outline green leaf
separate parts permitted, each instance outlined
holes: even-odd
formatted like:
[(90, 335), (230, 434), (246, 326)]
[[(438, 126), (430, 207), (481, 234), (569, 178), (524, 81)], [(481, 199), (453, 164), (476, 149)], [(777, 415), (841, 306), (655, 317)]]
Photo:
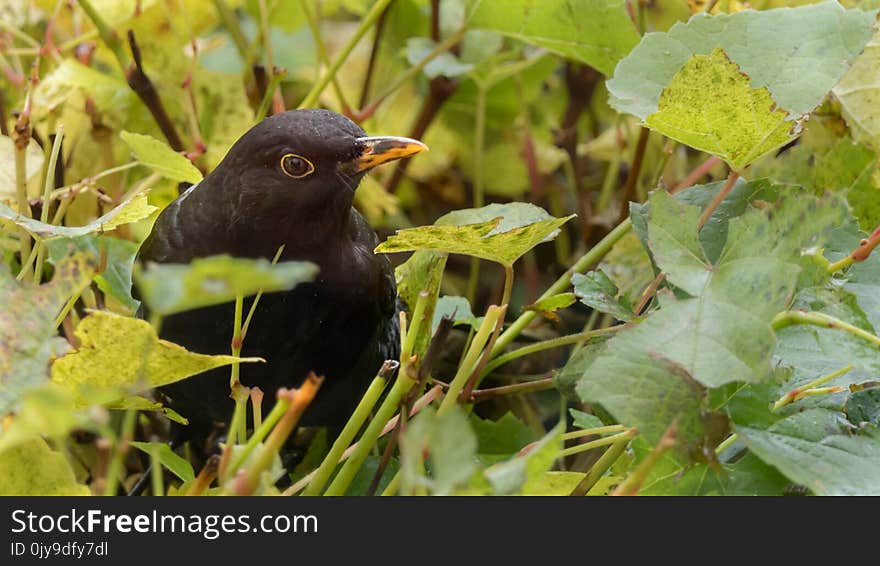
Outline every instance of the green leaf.
[(523, 308), (526, 311), (533, 311), (543, 316), (552, 320), (559, 320), (559, 317), (554, 313), (558, 310), (566, 308), (572, 305), (576, 301), (576, 297), (574, 293), (560, 293), (560, 294), (549, 296)]
[(557, 458), (562, 447), (562, 441), (561, 436), (564, 429), (564, 422), (560, 422), (545, 437), (535, 444), (529, 447), (526, 453), (515, 457), (507, 461), (496, 464), (484, 470), (484, 475), (491, 485), (494, 493), (500, 495), (522, 493), (536, 493), (536, 488), (542, 484), (542, 480)]
[(597, 339), (589, 342), (575, 352), (562, 369), (555, 374), (553, 379), (555, 388), (566, 398), (572, 400), (580, 400), (575, 390), (577, 383), (581, 380), (585, 373), (599, 355), (605, 351), (607, 344), (607, 337), (600, 337)]
[(863, 53), (856, 58), (851, 68), (834, 88), (833, 93), (840, 102), (843, 115), (855, 139), (876, 149), (880, 149), (880, 113), (877, 109), (876, 102), (880, 87), (876, 80), (876, 70), (880, 61), (880, 31), (868, 42)]
[(97, 232), (109, 232), (119, 226), (139, 221), (147, 217), (158, 209), (148, 203), (146, 193), (143, 191), (132, 195), (110, 211), (85, 225), (77, 227), (59, 226), (45, 223), (19, 215), (16, 211), (0, 203), (0, 219), (6, 219), (20, 226), (39, 239), (49, 239), (59, 237), (74, 238)]
[(474, 316), (471, 310), (470, 304), (466, 298), (457, 296), (443, 296), (437, 301), (433, 316), (431, 328), (432, 334), (437, 328), (444, 317), (452, 318), (454, 325), (466, 324), (470, 326), (475, 330), (478, 330), (484, 318)]
[[(709, 496), (780, 496), (791, 482), (774, 468), (764, 463), (753, 454), (747, 453), (733, 463), (723, 463), (714, 467), (707, 464), (700, 464), (684, 467), (667, 453), (654, 465), (639, 492), (640, 495)], [(651, 451), (652, 447), (637, 437), (631, 445), (641, 461)]]
[(877, 426), (880, 422), (880, 387), (870, 387), (852, 393), (848, 398), (845, 405), (844, 410), (849, 421), (855, 424), (860, 425), (867, 423)]
[(160, 412), (168, 419), (183, 425), (188, 425), (189, 421), (172, 409), (163, 405), (162, 403), (154, 401), (142, 396), (128, 396), (115, 401), (104, 403), (104, 407), (109, 409), (126, 410), (132, 409), (140, 411), (147, 411)]
[[(457, 487), (466, 485), (476, 468), (476, 458), (477, 440), (462, 410), (457, 407), (442, 415), (437, 415), (433, 409), (429, 408), (419, 413), (408, 426), (401, 441), (401, 458), (402, 488), (404, 493), (415, 493), (418, 489), (427, 488), (432, 494), (443, 495), (451, 495)], [(423, 475), (423, 454), (426, 450), (429, 455), (431, 477)]]
[(585, 477), (585, 473), (561, 471), (548, 471), (536, 480), (523, 488), (522, 495), (545, 496), (568, 496)]
[(720, 156), (735, 169), (743, 167), (762, 155), (788, 142), (800, 133), (800, 124), (842, 77), (872, 35), (875, 12), (844, 10), (835, 0), (813, 5), (758, 12), (749, 10), (715, 16), (698, 14), (685, 23), (676, 24), (666, 33), (645, 34), (640, 44), (616, 67), (614, 78), (608, 83), (611, 105), (618, 110), (638, 116), (651, 128), (698, 149)]
[(670, 328), (661, 316), (665, 309), (661, 309), (659, 313), (651, 316), (644, 322), (630, 330), (623, 331), (607, 343), (606, 349), (585, 368), (580, 366), (581, 376), (577, 386), (577, 393), (582, 400), (601, 403), (620, 423), (637, 428), (651, 444), (657, 442), (674, 419), (678, 421), (678, 447), (686, 454), (690, 447), (699, 444), (705, 430), (698, 416), (705, 408), (705, 389), (682, 367), (655, 351), (653, 342)]
[(789, 121), (796, 120), (813, 110), (843, 76), (874, 33), (875, 11), (846, 10), (833, 0), (816, 4), (763, 11), (744, 10), (731, 14), (707, 15), (698, 13), (686, 23), (676, 23), (667, 33), (648, 33), (626, 58), (621, 61), (608, 85), (611, 105), (618, 111), (633, 114), (643, 119), (658, 111), (662, 91), (685, 64), (695, 55), (708, 56), (719, 47), (749, 79), (752, 90), (766, 88), (781, 109), (789, 113)]
[(51, 282), (38, 286), (18, 282), (9, 272), (5, 264), (0, 264), (0, 303), (4, 307), (0, 311), (0, 416), (14, 410), (18, 401), (26, 390), (47, 380), (50, 359), (65, 352), (70, 347), (66, 341), (58, 336), (54, 320), (70, 297), (76, 295), (89, 284), (96, 265), (95, 259), (84, 254), (77, 254), (56, 265), (56, 273)]
[(469, 28), (494, 30), (524, 42), (543, 47), (561, 55), (587, 64), (607, 75), (611, 73), (615, 65), (638, 42), (638, 33), (627, 15), (624, 0), (545, 0), (539, 3), (532, 0), (471, 0), (468, 23)]
[[(412, 312), (416, 305), (420, 293), (427, 292), (427, 303), (425, 309), (425, 318), (434, 321), (434, 314), (439, 295), (447, 258), (447, 254), (425, 251), (417, 251), (405, 262), (395, 269), (395, 275), (399, 297), (404, 301)], [(432, 334), (421, 332), (417, 338), (414, 348), (414, 352), (419, 355), (423, 355), (427, 349)], [(434, 328), (432, 323), (431, 332)]]
[(103, 264), (107, 267), (101, 272), (96, 274), (94, 279), (100, 290), (107, 294), (112, 296), (133, 312), (138, 306), (138, 302), (131, 296), (132, 280), (132, 268), (138, 247), (136, 243), (113, 237), (90, 234), (73, 238), (57, 238), (45, 242), (49, 261), (56, 266), (67, 257), (77, 251), (87, 252), (96, 258), (106, 258)]
[(119, 136), (133, 151), (138, 161), (169, 179), (182, 182), (197, 183), (202, 180), (201, 172), (185, 157), (173, 150), (164, 143), (150, 136), (122, 131)]
[(631, 306), (625, 297), (619, 297), (618, 289), (607, 275), (600, 269), (583, 274), (575, 274), (571, 279), (575, 295), (586, 305), (600, 312), (607, 313), (622, 321), (629, 321), (636, 317)]
[(569, 413), (571, 414), (574, 426), (575, 426), (581, 429), (587, 429), (601, 427), (605, 424), (596, 416), (574, 409), (569, 409)]
[(804, 485), (818, 495), (880, 495), (880, 435), (875, 427), (870, 427), (857, 434), (852, 434), (852, 429), (839, 412), (816, 408), (795, 413), (763, 429), (752, 426), (747, 423), (735, 425), (735, 429), (746, 446), (765, 462), (777, 468), (791, 480)]
[(274, 264), (265, 258), (255, 259), (237, 258), (225, 255), (194, 259), (190, 264), (162, 264), (148, 263), (145, 269), (135, 271), (135, 278), (143, 300), (152, 311), (162, 315), (168, 315), (192, 309), (233, 301), (238, 295), (247, 296), (261, 292), (272, 292), (288, 290), (303, 282), (312, 281), (318, 272), (317, 266), (308, 262), (291, 261)]
[(132, 441), (130, 444), (150, 456), (154, 453), (158, 459), (159, 463), (184, 482), (195, 480), (195, 475), (193, 469), (190, 463), (185, 459), (173, 452), (168, 444), (159, 442), (140, 442)]
[[(432, 59), (423, 69), (423, 73), (430, 79), (442, 75), (451, 78), (462, 75), (473, 69), (473, 64), (462, 62), (454, 53), (446, 51)], [(407, 40), (406, 49), (407, 60), (412, 65), (417, 64), (436, 48), (437, 44), (429, 38), (421, 37), (412, 37)]]
[(260, 362), (260, 358), (241, 358), (225, 355), (204, 355), (190, 352), (180, 346), (158, 338), (155, 329), (145, 321), (113, 314), (105, 311), (93, 311), (76, 326), (75, 334), (80, 344), (77, 349), (55, 360), (51, 367), (51, 378), (53, 382), (68, 389), (80, 403), (93, 395), (105, 395), (107, 403), (121, 397), (121, 393), (136, 393), (178, 381), (211, 369), (241, 362)]
[(471, 426), (477, 437), (479, 454), (504, 455), (508, 456), (516, 453), (526, 445), (538, 439), (533, 430), (519, 420), (509, 411), (496, 421), (481, 418), (471, 415)]
[[(727, 197), (716, 208), (699, 233), (699, 242), (709, 262), (716, 263), (727, 240), (729, 221), (744, 214), (752, 202), (758, 201), (769, 202), (776, 202), (781, 192), (792, 191), (794, 187), (783, 187), (765, 179), (759, 179), (748, 181), (739, 177)], [(702, 185), (695, 185), (675, 194), (675, 200), (690, 205), (698, 206), (702, 212), (726, 183), (726, 180)]]
[(34, 437), (43, 437), (53, 439), (62, 439), (77, 426), (87, 430), (91, 425), (91, 415), (85, 415), (75, 407), (71, 395), (65, 390), (47, 382), (39, 386), (33, 387), (24, 392), (15, 409), (15, 416), (6, 421), (0, 435), (0, 455), (8, 448), (31, 441)]
[[(438, 225), (400, 230), (376, 248), (376, 253), (391, 253), (420, 250), (431, 250), (439, 252), (458, 253), (497, 262), (509, 267), (521, 256), (540, 243), (553, 239), (562, 225), (573, 217), (557, 218), (550, 217), (543, 209), (523, 203), (511, 203), (506, 205), (491, 205), (478, 209), (459, 210), (448, 214), (438, 220)], [(485, 221), (488, 216), (491, 220)]]
[(0, 455), (0, 496), (17, 495), (90, 495), (89, 488), (77, 482), (72, 468), (62, 453), (52, 450), (42, 438), (36, 437), (5, 450)]

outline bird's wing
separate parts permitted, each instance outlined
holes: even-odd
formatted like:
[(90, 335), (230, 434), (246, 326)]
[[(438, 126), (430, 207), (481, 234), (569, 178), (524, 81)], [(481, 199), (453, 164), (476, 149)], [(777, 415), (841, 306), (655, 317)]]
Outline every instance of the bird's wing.
[[(393, 268), (387, 256), (383, 254), (372, 254), (374, 265), (378, 272), (378, 297), (380, 312), (387, 317), (395, 316), (398, 311), (396, 281)], [(357, 210), (352, 209), (351, 216), (351, 236), (353, 241), (366, 247), (371, 253), (379, 244), (378, 236), (363, 217)]]

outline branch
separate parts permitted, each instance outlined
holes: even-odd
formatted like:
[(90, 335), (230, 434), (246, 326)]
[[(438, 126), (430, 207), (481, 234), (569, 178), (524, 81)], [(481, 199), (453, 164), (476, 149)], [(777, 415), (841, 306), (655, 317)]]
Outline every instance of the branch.
[(135, 64), (128, 66), (125, 72), (127, 83), (147, 107), (172, 149), (178, 152), (183, 152), (185, 148), (183, 143), (166, 111), (152, 82), (143, 70), (140, 50), (137, 44), (133, 30), (129, 30), (127, 36)]

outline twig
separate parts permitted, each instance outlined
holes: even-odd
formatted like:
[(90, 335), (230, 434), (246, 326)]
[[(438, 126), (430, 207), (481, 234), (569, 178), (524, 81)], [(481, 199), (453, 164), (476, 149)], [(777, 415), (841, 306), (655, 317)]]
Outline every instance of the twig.
[(730, 193), (739, 177), (739, 173), (735, 171), (731, 170), (726, 183), (718, 193), (714, 197), (707, 207), (703, 211), (699, 219), (699, 228), (702, 228), (711, 217), (716, 209)]
[(137, 44), (133, 30), (128, 30), (127, 37), (134, 61), (133, 65), (129, 65), (125, 72), (126, 80), (129, 85), (147, 107), (172, 149), (178, 152), (183, 152), (185, 147), (173, 123), (168, 115), (152, 82), (143, 70), (140, 50)]
[(719, 157), (713, 155), (708, 158), (677, 184), (673, 188), (670, 192), (675, 193), (696, 184), (701, 178), (708, 174), (710, 170), (723, 161)]
[(635, 429), (630, 429), (628, 436), (621, 438), (609, 447), (597, 461), (593, 465), (581, 481), (574, 489), (570, 495), (575, 496), (584, 496), (593, 488), (598, 481), (620, 456), (624, 451), (632, 438), (638, 434)]
[(624, 221), (629, 215), (629, 202), (635, 198), (636, 194), (636, 188), (641, 171), (650, 131), (647, 127), (641, 126), (633, 160), (626, 181), (624, 185), (620, 212), (619, 217), (620, 222)]
[(854, 263), (865, 261), (870, 256), (873, 251), (880, 243), (880, 225), (870, 235), (868, 238), (861, 240), (857, 248), (847, 256), (829, 265), (828, 272), (833, 273), (839, 271), (848, 267)]

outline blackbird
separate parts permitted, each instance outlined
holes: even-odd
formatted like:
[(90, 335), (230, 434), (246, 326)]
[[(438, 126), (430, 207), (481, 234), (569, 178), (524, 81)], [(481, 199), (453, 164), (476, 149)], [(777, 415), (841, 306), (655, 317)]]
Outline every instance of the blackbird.
[[(241, 383), (264, 390), (264, 415), (274, 402), (277, 388), (298, 386), (311, 370), (325, 377), (321, 390), (299, 423), (308, 426), (342, 426), (383, 361), (399, 357), (399, 303), (392, 269), (387, 257), (372, 253), (379, 240), (362, 215), (352, 207), (355, 191), (365, 172), (378, 165), (427, 150), (420, 141), (399, 137), (367, 137), (363, 129), (343, 116), (327, 110), (305, 109), (274, 114), (247, 131), (232, 147), (217, 168), (164, 209), (138, 252), (140, 262), (186, 263), (195, 258), (223, 254), (246, 258), (273, 258), (283, 244), (280, 260), (306, 260), (317, 264), (320, 271), (313, 282), (301, 284), (290, 291), (266, 294), (261, 298), (244, 341), (242, 355), (265, 358), (266, 363), (242, 364)], [(169, 405), (191, 421), (183, 431), (184, 439), (205, 433), (216, 422), (227, 422), (232, 412), (228, 368), (219, 368), (164, 387), (159, 391)], [(233, 328), (234, 302), (175, 314), (163, 319), (160, 336), (201, 354), (229, 353)]]

